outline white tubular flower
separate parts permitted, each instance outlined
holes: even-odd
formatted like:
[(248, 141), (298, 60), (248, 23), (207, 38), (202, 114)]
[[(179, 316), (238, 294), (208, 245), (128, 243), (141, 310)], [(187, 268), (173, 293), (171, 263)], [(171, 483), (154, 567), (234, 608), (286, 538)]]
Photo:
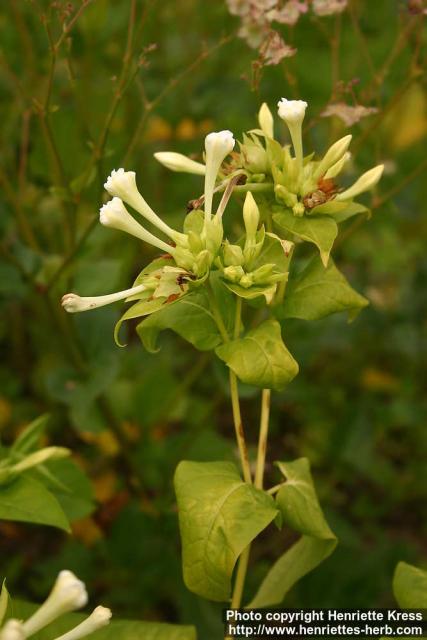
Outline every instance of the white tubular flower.
[(206, 166), (203, 164), (195, 161), (182, 154), (173, 152), (156, 152), (154, 155), (155, 159), (167, 168), (173, 171), (201, 175), (205, 175), (206, 171)]
[(207, 135), (205, 139), (206, 163), (205, 183), (204, 194), (204, 206), (206, 218), (210, 219), (212, 210), (212, 202), (216, 178), (220, 167), (224, 159), (233, 149), (235, 144), (235, 140), (231, 131), (225, 130), (218, 132), (213, 132)]
[(295, 154), (300, 170), (302, 169), (303, 161), (302, 130), (302, 123), (304, 119), (307, 106), (308, 106), (306, 102), (301, 100), (287, 100), (286, 98), (282, 98), (278, 103), (278, 116), (285, 121), (290, 132)]
[(126, 171), (122, 168), (117, 170), (113, 170), (104, 185), (109, 194), (119, 198), (131, 206), (150, 222), (169, 237), (175, 240), (178, 233), (172, 229), (155, 213), (144, 199), (137, 188), (135, 175), (135, 171)]
[(132, 288), (108, 295), (92, 297), (80, 297), (79, 295), (72, 293), (65, 294), (62, 298), (61, 304), (68, 313), (76, 313), (90, 310), (111, 304), (117, 301), (123, 300), (129, 297), (142, 292), (147, 288), (143, 285), (139, 285)]
[(342, 170), (345, 164), (350, 160), (351, 156), (351, 152), (346, 152), (342, 157), (342, 158), (329, 168), (324, 175), (324, 179), (331, 179), (337, 176)]
[(105, 226), (112, 228), (118, 229), (136, 237), (168, 253), (172, 253), (173, 249), (167, 244), (143, 228), (129, 213), (119, 197), (115, 197), (100, 208), (100, 222)]
[(318, 178), (324, 175), (326, 171), (340, 160), (344, 155), (347, 151), (351, 141), (353, 135), (347, 135), (336, 142), (330, 147), (321, 161), (316, 170), (314, 176)]
[(85, 619), (82, 623), (66, 633), (56, 638), (55, 640), (79, 640), (84, 637), (88, 636), (104, 626), (108, 625), (112, 616), (111, 610), (102, 606), (97, 606), (89, 617)]
[(0, 631), (0, 640), (25, 640), (26, 636), (24, 631), (23, 624), (19, 620), (13, 619), (9, 619), (4, 626)]
[(87, 604), (88, 597), (84, 583), (77, 578), (72, 572), (65, 570), (60, 572), (51, 592), (47, 599), (31, 617), (22, 625), (24, 631), (25, 637), (33, 635), (59, 617), (69, 612), (79, 609)]
[(260, 127), (265, 135), (270, 138), (274, 138), (274, 127), (273, 116), (267, 104), (264, 102), (261, 106), (258, 115), (258, 120)]
[(377, 184), (380, 179), (384, 169), (384, 165), (381, 164), (364, 173), (350, 188), (337, 195), (336, 200), (341, 201), (352, 199), (358, 195), (373, 188)]

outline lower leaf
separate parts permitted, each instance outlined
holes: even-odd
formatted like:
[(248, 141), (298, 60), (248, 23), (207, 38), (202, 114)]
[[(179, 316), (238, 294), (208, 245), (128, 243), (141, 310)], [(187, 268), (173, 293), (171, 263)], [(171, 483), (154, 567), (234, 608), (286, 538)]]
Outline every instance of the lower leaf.
[(179, 511), (179, 520), (182, 544), (182, 556), (184, 580), (187, 587), (196, 594), (214, 601), (225, 601), (229, 599), (231, 590), (231, 578), (236, 561), (242, 552), (259, 533), (276, 517), (278, 512), (273, 499), (264, 492), (243, 481), (235, 465), (227, 462), (214, 462), (202, 463), (183, 461), (178, 465), (175, 476), (175, 487)]
[(406, 609), (414, 608), (415, 609), (427, 609), (427, 571), (421, 569), (417, 567), (400, 561), (396, 568), (393, 579), (393, 589), (396, 600), (401, 608)]
[(304, 457), (292, 462), (284, 463), (277, 463), (281, 471), (287, 480), (277, 494), (276, 502), (281, 514), (283, 522), (299, 533), (303, 534), (300, 540), (296, 543), (279, 558), (266, 576), (253, 600), (247, 606), (251, 608), (261, 608), (281, 603), (287, 593), (298, 580), (315, 568), (332, 553), (338, 541), (326, 522), (319, 504), (313, 483), (308, 460)]

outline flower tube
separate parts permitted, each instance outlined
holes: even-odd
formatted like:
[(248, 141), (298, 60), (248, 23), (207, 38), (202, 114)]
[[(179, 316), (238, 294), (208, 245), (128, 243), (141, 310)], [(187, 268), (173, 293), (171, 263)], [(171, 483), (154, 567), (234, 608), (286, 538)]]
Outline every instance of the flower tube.
[(100, 222), (105, 226), (123, 231), (140, 239), (168, 253), (172, 253), (173, 248), (143, 228), (129, 213), (119, 197), (115, 197), (100, 208)]
[(207, 135), (205, 139), (206, 163), (205, 183), (204, 194), (204, 206), (206, 219), (210, 220), (211, 216), (213, 195), (215, 186), (216, 178), (221, 165), (226, 156), (234, 149), (235, 141), (232, 132), (227, 130), (217, 132), (213, 132)]
[(151, 208), (141, 195), (136, 185), (135, 171), (126, 171), (122, 168), (117, 170), (113, 170), (104, 185), (109, 194), (122, 200), (132, 207), (148, 221), (155, 226), (169, 237), (174, 240), (183, 235), (177, 232), (168, 226)]
[(37, 610), (22, 626), (24, 633), (24, 637), (31, 636), (43, 628), (62, 615), (80, 608), (86, 605), (88, 598), (87, 592), (84, 583), (77, 578), (72, 572), (65, 570), (60, 572), (50, 594), (46, 600)]
[(105, 306), (142, 292), (147, 288), (143, 285), (139, 285), (132, 288), (115, 293), (107, 295), (91, 297), (80, 297), (79, 295), (72, 293), (65, 294), (62, 299), (61, 303), (64, 309), (69, 313), (75, 313), (82, 312)]
[(108, 625), (112, 616), (111, 610), (102, 606), (97, 606), (90, 616), (81, 623), (71, 630), (55, 639), (56, 640), (79, 640), (84, 637), (88, 636), (104, 626)]

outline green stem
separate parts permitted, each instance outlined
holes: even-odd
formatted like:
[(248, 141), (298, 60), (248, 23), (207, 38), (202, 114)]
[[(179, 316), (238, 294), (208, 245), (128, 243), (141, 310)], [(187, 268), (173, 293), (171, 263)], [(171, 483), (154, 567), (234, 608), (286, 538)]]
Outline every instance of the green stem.
[(268, 434), (270, 409), (271, 393), (271, 389), (263, 389), (262, 394), (260, 427), (257, 458), (254, 484), (256, 488), (263, 489), (263, 482)]
[(240, 608), (242, 599), (245, 580), (248, 566), (250, 551), (250, 544), (242, 553), (239, 560), (231, 603), (231, 608)]

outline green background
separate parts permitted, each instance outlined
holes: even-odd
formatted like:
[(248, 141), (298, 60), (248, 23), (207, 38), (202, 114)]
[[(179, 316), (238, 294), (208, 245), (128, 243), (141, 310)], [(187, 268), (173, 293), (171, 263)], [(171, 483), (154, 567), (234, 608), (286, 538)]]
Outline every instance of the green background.
[[(73, 537), (49, 528), (0, 522), (0, 573), (8, 577), (9, 591), (34, 600), (43, 599), (57, 570), (68, 567), (88, 583), (93, 600), (112, 607), (117, 616), (197, 624), (200, 638), (217, 638), (221, 609), (189, 594), (182, 583), (176, 507), (172, 487), (173, 472), (180, 459), (206, 461), (236, 458), (225, 368), (173, 336), (164, 336), (158, 355), (144, 353), (131, 323), (122, 332), (128, 347), (119, 350), (111, 336), (121, 305), (72, 318), (65, 316), (58, 302), (67, 290), (93, 296), (125, 288), (155, 253), (131, 238), (96, 225), (105, 179), (112, 168), (135, 169), (143, 197), (172, 225), (183, 224), (187, 201), (202, 194), (201, 178), (169, 173), (151, 158), (156, 150), (171, 150), (200, 155), (206, 132), (229, 128), (237, 135), (254, 126), (258, 106), (266, 100), (272, 109), (281, 96), (308, 100), (306, 145), (319, 151), (348, 130), (337, 120), (318, 117), (328, 101), (339, 101), (336, 82), (359, 79), (354, 90), (359, 101), (380, 111), (352, 127), (355, 167), (362, 172), (378, 162), (386, 162), (386, 173), (376, 196), (373, 218), (361, 226), (346, 224), (334, 257), (351, 282), (372, 304), (350, 325), (342, 315), (311, 323), (289, 320), (284, 331), (286, 343), (300, 364), (300, 374), (283, 393), (274, 393), (267, 479), (273, 485), (279, 480), (270, 461), (309, 456), (323, 509), (340, 542), (333, 556), (296, 586), (286, 599), (287, 606), (346, 607), (392, 605), (391, 576), (399, 559), (421, 565), (426, 562), (427, 404), (425, 393), (427, 296), (425, 147), (427, 130), (424, 16), (409, 14), (404, 1), (353, 2), (341, 18), (304, 16), (295, 28), (279, 27), (283, 36), (299, 51), (276, 67), (264, 67), (257, 87), (250, 81), (257, 53), (236, 36), (239, 20), (229, 15), (225, 3), (194, 0), (155, 2), (95, 0), (86, 7), (60, 46), (54, 68), (49, 48), (81, 3), (68, 10), (68, 2), (10, 2), (0, 10), (0, 108), (1, 126), (0, 165), (0, 339), (0, 438), (7, 443), (35, 416), (50, 411), (49, 442), (70, 447), (93, 481), (98, 505), (92, 517), (74, 524)], [(288, 541), (271, 527), (256, 546), (247, 583), (248, 597)], [(259, 392), (242, 386), (243, 409), (249, 441), (256, 442)], [(46, 102), (51, 70), (51, 91)]]

